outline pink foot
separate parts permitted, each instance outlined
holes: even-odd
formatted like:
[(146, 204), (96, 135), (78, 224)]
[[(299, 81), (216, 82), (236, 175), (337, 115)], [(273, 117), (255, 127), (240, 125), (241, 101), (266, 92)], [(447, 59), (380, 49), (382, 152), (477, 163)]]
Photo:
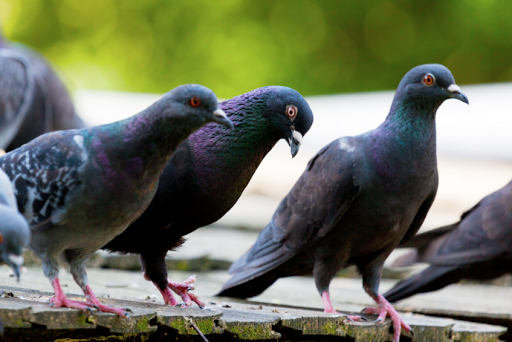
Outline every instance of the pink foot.
[[(204, 303), (199, 300), (195, 295), (188, 292), (194, 290), (194, 286), (192, 285), (196, 280), (196, 275), (188, 277), (184, 282), (180, 283), (173, 282), (169, 280), (168, 281), (169, 288), (181, 297), (184, 303), (184, 305), (188, 307), (192, 305), (192, 302), (196, 303), (200, 308), (204, 308)], [(164, 299), (165, 301), (165, 296)]]
[[(176, 306), (178, 303), (171, 291), (169, 287), (168, 286), (165, 290), (161, 290), (159, 289), (161, 293), (163, 298), (166, 305)], [(156, 287), (156, 284), (155, 285)], [(157, 287), (158, 289), (158, 286)]]
[(112, 313), (116, 314), (121, 317), (129, 318), (129, 315), (127, 311), (129, 309), (121, 309), (105, 305), (100, 302), (95, 295), (89, 285), (87, 285), (85, 290), (84, 293), (88, 301), (84, 304), (89, 306), (96, 307), (99, 311), (103, 312)]
[(82, 311), (88, 313), (92, 314), (92, 310), (84, 303), (79, 302), (68, 299), (63, 292), (58, 278), (52, 281), (52, 286), (54, 289), (55, 296), (50, 299), (50, 306), (56, 308), (61, 307), (65, 307), (77, 309)]
[(393, 342), (399, 342), (402, 327), (405, 331), (414, 335), (412, 328), (402, 320), (397, 312), (389, 302), (379, 293), (376, 299), (378, 306), (377, 308), (370, 307), (363, 310), (364, 313), (369, 314), (375, 314), (379, 316), (375, 322), (383, 322), (388, 315), (392, 319), (394, 332), (393, 338)]

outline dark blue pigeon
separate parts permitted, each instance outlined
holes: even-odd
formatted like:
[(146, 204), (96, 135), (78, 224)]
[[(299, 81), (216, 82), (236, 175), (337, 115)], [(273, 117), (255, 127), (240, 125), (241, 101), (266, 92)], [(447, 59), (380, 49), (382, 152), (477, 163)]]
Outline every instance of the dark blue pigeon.
[(383, 264), (386, 258), (399, 243), (411, 239), (420, 227), (435, 197), (438, 185), (435, 118), (437, 109), (446, 99), (455, 98), (468, 103), (467, 97), (461, 93), (449, 70), (442, 65), (430, 64), (416, 67), (407, 73), (399, 84), (388, 116), (378, 128), (358, 136), (341, 138), (324, 147), (310, 161), (304, 173), (281, 203), (267, 227), (262, 231), (253, 247), (230, 267), (232, 278), (227, 281), (219, 295), (243, 298), (256, 296), (281, 277), (313, 274), (319, 292), (326, 312), (334, 312), (329, 295), (329, 284), (339, 270), (350, 265), (356, 265), (362, 275), (364, 289), (376, 302), (379, 308), (368, 308), (365, 312), (378, 314), (381, 322), (388, 315), (393, 319), (394, 341), (399, 341), (401, 326), (407, 331), (411, 330), (385, 298), (378, 292)]
[(145, 277), (156, 285), (162, 294), (166, 304), (174, 305), (178, 303), (173, 296), (171, 290), (180, 295), (186, 305), (191, 305), (193, 301), (200, 306), (204, 304), (188, 291), (192, 289), (196, 277), (191, 277), (183, 283), (178, 283), (168, 280), (165, 259), (167, 252), (176, 248), (184, 242), (183, 236), (192, 232), (221, 218), (237, 201), (264, 157), (280, 139), (285, 139), (290, 146), (292, 157), (297, 154), (303, 137), (312, 125), (313, 115), (309, 106), (303, 97), (296, 90), (279, 86), (269, 86), (252, 91), (218, 104), (233, 122), (236, 129), (229, 131), (223, 127), (211, 124), (204, 127), (189, 137), (177, 150), (169, 162), (160, 178), (160, 184), (154, 199), (143, 215), (124, 232), (104, 247), (110, 251), (139, 254)]
[[(69, 129), (84, 128), (85, 124), (76, 113), (72, 101), (66, 88), (45, 58), (35, 51), (21, 44), (10, 43), (0, 34), (0, 92), (5, 94), (0, 95), (0, 111), (7, 106), (4, 101), (13, 102), (23, 97), (23, 105), (18, 112), (15, 107), (9, 109), (14, 112), (15, 117), (2, 118), (9, 113), (0, 112), (0, 148), (10, 151), (26, 143), (40, 135), (51, 131)], [(15, 99), (4, 99), (8, 96), (15, 96)], [(10, 83), (15, 88), (5, 88)], [(3, 59), (10, 58), (8, 63)], [(7, 129), (9, 134), (5, 135)]]
[[(43, 135), (0, 158), (0, 166), (9, 177), (14, 187), (19, 209), (28, 221), (32, 230), (32, 238), (30, 246), (42, 260), (43, 271), (53, 286), (55, 294), (51, 301), (53, 306), (59, 307), (63, 306), (86, 310), (93, 306), (104, 312), (111, 312), (125, 317), (126, 311), (101, 304), (88, 285), (85, 263), (93, 253), (119, 234), (145, 210), (157, 190), (159, 177), (176, 147), (194, 131), (209, 122), (217, 122), (231, 129), (232, 123), (218, 106), (216, 95), (207, 88), (197, 85), (186, 85), (175, 88), (145, 110), (128, 119), (106, 125), (78, 130), (57, 131)], [(66, 261), (75, 280), (84, 292), (88, 302), (69, 301), (63, 293), (58, 278), (58, 259)]]
[(472, 208), (463, 214), (459, 222), (432, 230), (416, 236), (408, 242), (399, 246), (405, 248), (414, 248), (414, 250), (400, 257), (394, 262), (393, 266), (407, 266), (416, 263), (427, 263), (431, 265), (421, 272), (399, 283), (384, 295), (391, 303), (419, 293), (434, 291), (463, 279), (474, 280), (486, 280), (493, 279), (508, 273), (512, 273), (512, 181), (506, 186), (484, 198)]

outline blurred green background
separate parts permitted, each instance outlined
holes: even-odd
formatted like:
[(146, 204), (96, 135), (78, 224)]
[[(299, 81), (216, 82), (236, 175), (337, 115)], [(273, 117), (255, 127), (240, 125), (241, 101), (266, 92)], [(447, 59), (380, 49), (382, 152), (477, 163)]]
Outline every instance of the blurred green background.
[(436, 62), (450, 67), (458, 84), (512, 81), (512, 0), (411, 1), (325, 0), (321, 1), (301, 0), (278, 1), (272, 0), (239, 0), (195, 1), (147, 0), (0, 0), (0, 17), (4, 33), (9, 39), (29, 45), (44, 54), (58, 69), (72, 88), (103, 89), (162, 93), (182, 83), (199, 83), (210, 87), (222, 98), (232, 97), (258, 87), (273, 84), (285, 85), (296, 89), (304, 95), (394, 89), (405, 72), (417, 64)]

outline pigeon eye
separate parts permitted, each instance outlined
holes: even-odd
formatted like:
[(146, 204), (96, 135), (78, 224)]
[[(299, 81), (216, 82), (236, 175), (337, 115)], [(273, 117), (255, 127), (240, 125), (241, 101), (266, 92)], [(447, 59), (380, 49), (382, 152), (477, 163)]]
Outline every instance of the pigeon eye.
[(201, 101), (198, 97), (192, 97), (190, 100), (190, 105), (194, 107), (198, 107), (200, 105)]
[(428, 87), (432, 86), (435, 82), (435, 77), (431, 74), (429, 73), (424, 76), (422, 81), (424, 85)]
[(294, 118), (297, 114), (298, 110), (296, 106), (290, 105), (289, 104), (286, 108), (286, 115), (290, 118)]
[(0, 236), (0, 244), (3, 243), (3, 237), (1, 233)]

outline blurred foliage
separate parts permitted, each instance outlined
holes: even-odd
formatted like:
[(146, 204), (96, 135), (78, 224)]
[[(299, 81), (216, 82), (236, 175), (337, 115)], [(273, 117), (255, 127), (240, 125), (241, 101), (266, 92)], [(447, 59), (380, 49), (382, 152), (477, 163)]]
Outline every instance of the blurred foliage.
[(441, 63), (450, 68), (459, 84), (505, 81), (512, 81), (512, 1), (504, 0), (417, 1), (397, 0), (392, 1), (346, 0), (216, 0), (145, 0), (0, 0), (0, 17), (5, 35), (11, 40), (29, 45), (47, 56), (65, 76), (68, 83), (75, 87), (162, 93), (182, 83), (200, 83), (212, 88), (220, 97), (227, 98), (265, 85), (276, 84), (289, 86), (306, 95), (375, 90), (395, 88), (405, 72), (415, 65), (434, 62)]

